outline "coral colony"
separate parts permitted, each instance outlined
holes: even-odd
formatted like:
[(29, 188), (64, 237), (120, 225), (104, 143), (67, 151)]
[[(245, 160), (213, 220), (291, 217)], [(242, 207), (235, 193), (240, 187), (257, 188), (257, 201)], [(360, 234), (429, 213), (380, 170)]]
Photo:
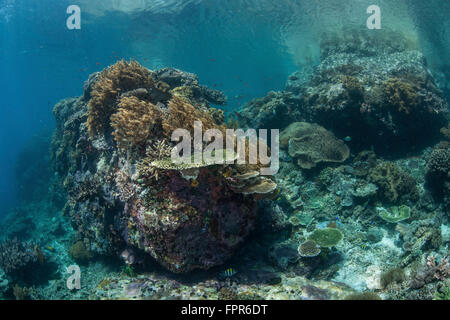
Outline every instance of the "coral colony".
[[(84, 95), (59, 101), (52, 109), (57, 126), (50, 144), (22, 153), (17, 179), (26, 189), (30, 198), (8, 215), (1, 227), (4, 238), (0, 244), (0, 295), (6, 299), (317, 299), (448, 299), (450, 291), (448, 249), (450, 238), (450, 137), (448, 104), (432, 73), (428, 70), (424, 55), (400, 34), (385, 30), (373, 34), (349, 29), (347, 33), (322, 36), (318, 66), (297, 71), (287, 78), (285, 89), (251, 101), (235, 112), (223, 112), (227, 97), (221, 92), (201, 84), (195, 74), (171, 68), (149, 70), (134, 60), (121, 60), (89, 76), (84, 85)], [(66, 290), (67, 266), (77, 266), (82, 286)], [(47, 172), (39, 169), (44, 164), (28, 160), (48, 147), (51, 151)], [(47, 179), (33, 179), (38, 171)], [(191, 280), (192, 271), (203, 276)]]

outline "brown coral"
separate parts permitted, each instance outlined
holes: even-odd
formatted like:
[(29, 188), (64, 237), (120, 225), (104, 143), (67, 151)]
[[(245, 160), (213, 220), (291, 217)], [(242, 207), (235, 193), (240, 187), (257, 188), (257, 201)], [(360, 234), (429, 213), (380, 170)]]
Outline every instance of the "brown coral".
[(193, 133), (194, 125), (194, 121), (200, 121), (202, 124), (202, 130), (205, 131), (209, 129), (216, 128), (224, 130), (224, 127), (217, 124), (211, 114), (207, 112), (197, 109), (192, 105), (184, 99), (177, 96), (173, 96), (168, 105), (169, 109), (169, 114), (167, 118), (163, 120), (162, 124), (163, 132), (166, 137), (170, 138), (173, 131), (180, 128), (188, 130)]
[(398, 112), (401, 112), (406, 114), (410, 114), (410, 112), (419, 106), (420, 101), (419, 97), (417, 93), (417, 88), (415, 88), (409, 83), (399, 79), (395, 78), (391, 78), (383, 84), (383, 93), (385, 96), (386, 102), (391, 106), (396, 107)]
[(343, 162), (349, 157), (349, 150), (343, 141), (339, 140), (329, 131), (319, 125), (303, 122), (295, 122), (286, 128), (280, 135), (280, 142), (282, 147), (288, 147), (288, 152), (291, 157), (296, 159), (299, 166), (305, 169), (309, 169), (315, 167), (318, 162)]
[(84, 241), (78, 241), (72, 245), (69, 250), (69, 254), (72, 259), (80, 263), (86, 262), (92, 258), (92, 253), (87, 249), (86, 248), (83, 242)]
[(378, 193), (381, 198), (390, 202), (396, 202), (403, 197), (407, 197), (412, 200), (417, 200), (418, 196), (418, 190), (414, 178), (400, 169), (400, 168), (391, 162), (386, 161), (378, 163), (375, 167), (371, 169), (367, 179), (378, 186)]
[(133, 60), (129, 62), (122, 60), (102, 71), (99, 75), (92, 88), (91, 97), (89, 104), (89, 110), (87, 122), (89, 133), (93, 136), (103, 133), (109, 123), (110, 116), (114, 113), (116, 101), (120, 94), (138, 88), (143, 88), (153, 86), (153, 81), (150, 71), (142, 66), (137, 62)]
[(135, 97), (122, 97), (118, 105), (119, 108), (117, 112), (111, 116), (111, 125), (114, 129), (113, 135), (118, 144), (118, 146), (123, 148), (133, 145), (138, 145), (146, 142), (152, 130), (156, 133), (160, 126), (161, 112), (155, 105), (149, 102), (141, 100)]

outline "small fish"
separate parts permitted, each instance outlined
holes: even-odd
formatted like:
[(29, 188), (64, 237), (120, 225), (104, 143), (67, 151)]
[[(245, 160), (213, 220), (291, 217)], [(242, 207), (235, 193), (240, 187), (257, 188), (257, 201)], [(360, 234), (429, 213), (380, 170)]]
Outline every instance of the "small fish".
[(228, 169), (228, 170), (223, 173), (223, 175), (225, 178), (229, 178), (231, 176), (232, 172), (231, 168)]
[(102, 64), (100, 62), (96, 62), (96, 65), (99, 66)]
[(346, 136), (343, 140), (347, 142), (349, 142), (353, 139), (349, 136)]
[(55, 252), (55, 249), (52, 247), (48, 245), (44, 248), (52, 252)]
[(336, 215), (336, 220), (339, 221), (341, 219), (337, 216)]
[(236, 270), (232, 268), (229, 268), (225, 270), (220, 273), (220, 276), (223, 277), (228, 278), (234, 276), (237, 272)]
[(193, 179), (190, 185), (192, 186), (190, 187), (194, 187), (194, 188), (198, 186), (199, 184), (199, 182), (195, 179)]

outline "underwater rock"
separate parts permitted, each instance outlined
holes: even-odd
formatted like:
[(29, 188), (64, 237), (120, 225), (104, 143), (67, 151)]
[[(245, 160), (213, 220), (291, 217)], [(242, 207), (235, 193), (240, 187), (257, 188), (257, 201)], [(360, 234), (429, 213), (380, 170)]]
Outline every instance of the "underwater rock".
[(302, 287), (302, 291), (306, 297), (307, 299), (314, 300), (328, 300), (329, 298), (329, 293), (324, 289), (319, 288), (315, 286), (309, 285), (307, 285)]
[[(200, 87), (195, 76), (172, 69), (151, 71), (134, 62), (121, 61), (101, 72), (92, 82), (89, 102), (83, 98), (63, 100), (55, 106), (56, 130), (52, 144), (52, 160), (61, 182), (68, 194), (68, 200), (63, 212), (70, 217), (72, 225), (82, 239), (86, 250), (93, 254), (118, 255), (126, 248), (144, 251), (171, 271), (179, 273), (197, 269), (206, 269), (221, 264), (230, 257), (254, 227), (256, 216), (256, 200), (271, 196), (276, 189), (276, 184), (269, 178), (250, 174), (259, 169), (259, 165), (200, 164), (193, 168), (183, 168), (161, 165), (169, 157), (172, 146), (170, 139), (173, 129), (181, 128), (192, 132), (194, 119), (202, 121), (203, 129), (215, 128), (221, 130), (226, 129), (212, 118), (208, 102), (213, 93)], [(181, 93), (194, 92), (194, 96), (180, 94), (178, 85), (183, 86)], [(184, 91), (188, 87), (196, 87), (193, 91)]]
[[(323, 60), (316, 69), (309, 86), (301, 91), (304, 111), (309, 114), (310, 120), (325, 126), (339, 136), (352, 136), (354, 145), (374, 146), (378, 153), (409, 150), (413, 147), (429, 143), (437, 136), (440, 128), (448, 122), (447, 102), (435, 84), (432, 76), (429, 72), (423, 54), (399, 40), (400, 45), (392, 45), (392, 32), (385, 30), (374, 39), (375, 46), (381, 49), (376, 52), (366, 45), (372, 41), (355, 41), (353, 37), (347, 44), (345, 39), (322, 42), (321, 55)], [(374, 37), (367, 32), (355, 32), (349, 33), (359, 35), (361, 39), (370, 39)]]
[[(338, 137), (352, 137), (351, 146), (361, 150), (373, 147), (378, 154), (397, 154), (432, 144), (439, 136), (439, 130), (448, 124), (449, 118), (448, 105), (442, 92), (436, 85), (432, 75), (428, 70), (425, 56), (420, 52), (400, 34), (384, 29), (375, 35), (368, 31), (348, 30), (343, 34), (329, 35), (321, 40), (321, 62), (314, 70), (308, 82), (303, 80), (296, 82), (312, 73), (307, 69), (303, 77), (297, 72), (292, 75), (285, 92), (270, 93), (265, 97), (253, 101), (244, 108), (245, 121), (251, 125), (267, 128), (283, 128), (292, 121), (303, 121), (317, 123), (332, 131)], [(286, 122), (287, 114), (291, 121)], [(394, 44), (392, 39), (397, 39)]]
[(293, 264), (297, 262), (299, 258), (295, 245), (289, 242), (280, 243), (271, 248), (269, 252), (269, 256), (276, 265), (281, 268), (285, 270), (288, 268), (289, 264)]
[(207, 87), (199, 84), (197, 75), (173, 68), (164, 68), (155, 71), (154, 74), (155, 78), (167, 84), (172, 88), (180, 93), (185, 92), (184, 96), (189, 99), (191, 103), (203, 107), (207, 107), (209, 103), (220, 105), (224, 105), (228, 102), (223, 92), (213, 89)]
[(299, 105), (300, 100), (290, 92), (276, 92), (272, 91), (262, 98), (254, 99), (244, 107), (240, 113), (239, 123), (246, 127), (258, 129), (270, 129), (274, 128), (276, 129), (283, 128), (294, 121), (301, 118), (299, 112), (298, 103)]
[(366, 236), (367, 240), (373, 243), (376, 243), (381, 241), (383, 237), (383, 232), (381, 228), (376, 227), (372, 227), (368, 229)]
[(296, 160), (298, 165), (304, 169), (309, 169), (315, 167), (318, 162), (343, 162), (349, 157), (349, 150), (343, 141), (336, 139), (333, 134), (317, 124), (313, 124), (304, 122), (294, 122), (287, 127), (280, 135), (280, 144), (282, 148), (287, 148), (290, 156)]

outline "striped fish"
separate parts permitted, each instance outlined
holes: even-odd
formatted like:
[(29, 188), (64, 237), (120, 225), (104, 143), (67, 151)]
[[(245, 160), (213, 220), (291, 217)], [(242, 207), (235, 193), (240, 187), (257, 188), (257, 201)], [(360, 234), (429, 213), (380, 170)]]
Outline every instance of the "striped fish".
[(219, 275), (224, 278), (228, 278), (233, 276), (238, 272), (235, 269), (231, 268), (227, 268), (226, 270), (222, 271)]

